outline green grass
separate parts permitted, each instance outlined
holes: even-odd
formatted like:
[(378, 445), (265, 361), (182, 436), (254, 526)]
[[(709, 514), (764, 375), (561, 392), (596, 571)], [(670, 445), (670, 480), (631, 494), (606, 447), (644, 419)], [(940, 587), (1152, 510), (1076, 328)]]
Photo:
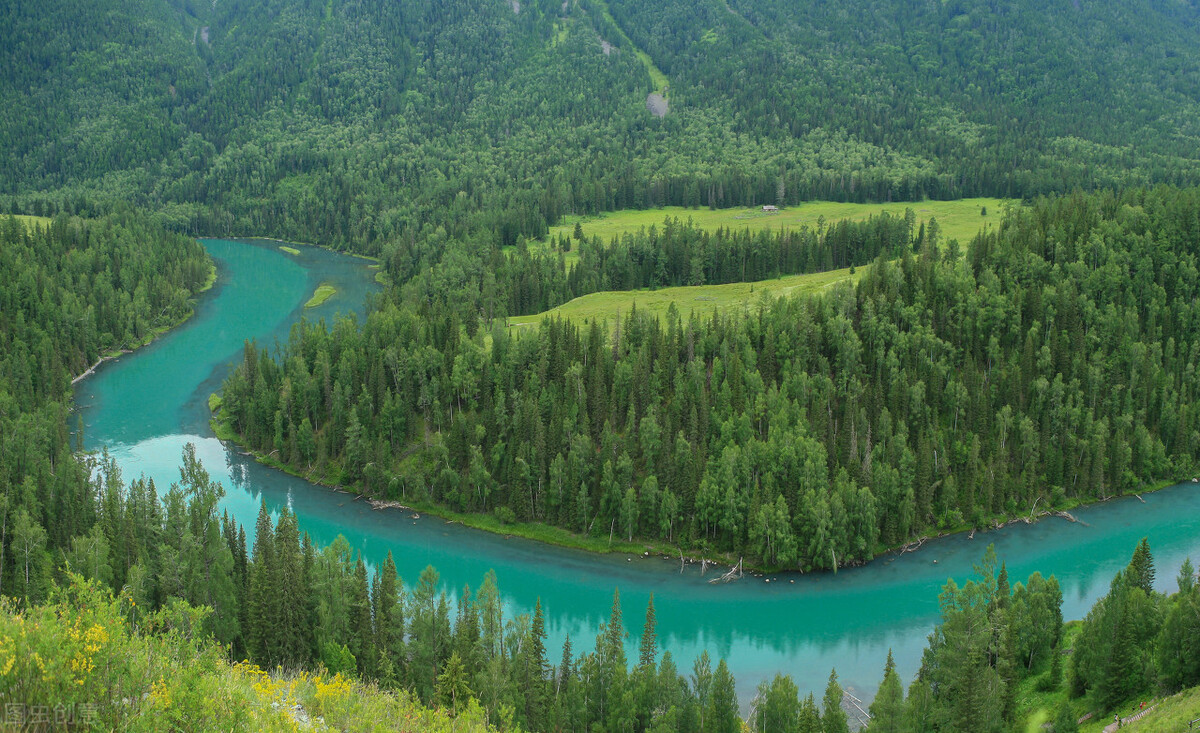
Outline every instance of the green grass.
[(336, 293), (336, 288), (328, 284), (323, 283), (319, 285), (313, 295), (305, 304), (305, 308), (311, 308), (319, 306), (325, 302)]
[[(912, 207), (919, 224), (937, 218), (943, 240), (955, 238), (965, 245), (985, 224), (994, 225), (999, 222), (1006, 200), (990, 198), (976, 198), (945, 201), (901, 202), (881, 204), (863, 204), (832, 202), (811, 202), (783, 208), (778, 214), (767, 214), (756, 208), (719, 209), (672, 207), (644, 210), (626, 210), (590, 217), (568, 216), (548, 231), (552, 240), (560, 235), (571, 236), (577, 221), (586, 237), (598, 236), (606, 242), (613, 237), (651, 226), (661, 227), (666, 217), (677, 217), (685, 221), (690, 218), (695, 226), (710, 231), (721, 227), (753, 230), (808, 227), (815, 227), (822, 216), (828, 224), (845, 219), (861, 221), (884, 212), (902, 217), (907, 209)], [(983, 206), (988, 210), (988, 216), (980, 216)]]
[(635, 54), (647, 71), (650, 77), (656, 91), (666, 97), (669, 82), (665, 74), (655, 65), (653, 61), (646, 52), (635, 47)]
[(709, 315), (715, 310), (750, 307), (764, 296), (779, 297), (792, 294), (821, 291), (839, 282), (852, 282), (857, 280), (865, 268), (859, 268), (853, 276), (848, 269), (790, 276), (770, 280), (719, 285), (674, 287), (655, 290), (609, 291), (594, 293), (577, 298), (549, 311), (534, 315), (509, 318), (509, 328), (518, 329), (534, 326), (545, 317), (559, 316), (581, 323), (595, 319), (614, 321), (618, 314), (625, 315), (636, 305), (638, 310), (661, 316), (673, 302), (681, 316), (686, 319), (693, 312), (700, 316)]
[(279, 249), (285, 252), (294, 256), (300, 256), (300, 251), (293, 247), (283, 245), (279, 245)]
[(556, 21), (554, 24), (554, 32), (551, 41), (551, 46), (554, 47), (565, 41), (569, 33), (569, 28), (566, 21), (560, 22)]
[(1050, 715), (1048, 711), (1044, 710), (1038, 710), (1027, 720), (1025, 728), (1025, 733), (1040, 733), (1043, 725), (1049, 721)]
[(210, 270), (205, 282), (196, 292), (201, 293), (205, 292), (211, 289), (215, 284), (218, 276), (218, 272), (215, 263), (210, 262)]
[(1130, 723), (1122, 727), (1121, 731), (1187, 731), (1189, 722), (1200, 718), (1200, 687), (1186, 690), (1162, 700), (1155, 709), (1140, 720)]
[(43, 217), (24, 215), (14, 215), (17, 220), (29, 228), (36, 226), (48, 226), (52, 220), (47, 217)]
[(633, 49), (635, 54), (646, 70), (656, 91), (665, 96), (668, 84), (668, 78), (654, 63), (647, 53), (636, 46), (612, 16), (605, 0), (597, 0), (597, 4), (600, 8), (603, 15), (617, 30), (628, 47)]

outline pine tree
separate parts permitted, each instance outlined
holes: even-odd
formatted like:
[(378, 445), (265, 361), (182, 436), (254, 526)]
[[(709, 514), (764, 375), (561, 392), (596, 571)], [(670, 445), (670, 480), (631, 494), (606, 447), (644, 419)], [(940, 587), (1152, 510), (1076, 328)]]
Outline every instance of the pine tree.
[(469, 684), (469, 674), (462, 661), (456, 653), (452, 653), (446, 663), (442, 672), (437, 678), (436, 693), (436, 699), (442, 705), (449, 708), (454, 714), (473, 696)]
[(822, 733), (823, 728), (820, 713), (812, 694), (808, 694), (800, 709), (799, 722), (797, 729), (798, 733)]
[(844, 694), (838, 682), (836, 670), (832, 670), (823, 701), (822, 727), (823, 733), (848, 733), (848, 723), (845, 711), (841, 708)]
[(1143, 538), (1136, 548), (1127, 571), (1129, 575), (1131, 585), (1140, 588), (1148, 595), (1152, 594), (1155, 577), (1155, 572), (1153, 560), (1147, 538)]
[(412, 597), (412, 604), (409, 647), (411, 651), (409, 677), (421, 699), (427, 701), (433, 699), (436, 681), (441, 671), (441, 666), (448, 653), (449, 622), (445, 594), (438, 591), (439, 574), (431, 565), (422, 571)]
[(903, 729), (903, 720), (904, 704), (902, 683), (896, 671), (892, 651), (889, 649), (882, 682), (876, 695), (869, 708), (871, 718), (870, 733), (900, 733)]
[(656, 663), (657, 650), (656, 631), (656, 619), (653, 593), (651, 593), (648, 603), (645, 622), (642, 637), (639, 644), (639, 666), (644, 668), (653, 669)]
[(272, 666), (277, 663), (278, 645), (276, 630), (280, 619), (276, 616), (278, 599), (277, 590), (278, 585), (275, 558), (275, 544), (272, 522), (264, 499), (261, 503), (256, 528), (252, 562), (248, 574), (248, 611), (247, 647), (252, 660), (263, 666)]
[[(380, 658), (380, 680), (387, 684), (398, 684), (403, 678), (403, 666), (405, 659), (404, 640), (404, 619), (403, 606), (398, 595), (398, 580), (396, 568), (391, 551), (389, 550), (381, 571), (377, 575), (378, 581), (374, 598), (376, 639), (375, 646)], [(390, 675), (385, 673), (384, 667), (390, 665)]]
[(1190, 594), (1196, 583), (1196, 571), (1189, 558), (1185, 558), (1178, 574), (1177, 579), (1178, 591), (1181, 597)]
[(546, 683), (549, 673), (549, 665), (546, 659), (544, 617), (539, 597), (536, 602), (530, 633), (530, 649), (528, 655), (528, 668), (524, 693), (526, 702), (526, 720), (532, 725), (543, 720), (546, 708)]
[(350, 648), (356, 659), (359, 674), (366, 678), (374, 677), (377, 673), (376, 661), (375, 636), (372, 620), (369, 589), (365, 564), (360, 556), (356, 564), (352, 584), (350, 607), (351, 641)]
[(713, 675), (707, 715), (708, 729), (714, 733), (739, 733), (741, 728), (734, 679), (728, 668), (725, 660), (721, 659)]
[(274, 556), (276, 577), (274, 613), (276, 626), (276, 638), (278, 642), (276, 663), (284, 665), (299, 665), (305, 663), (312, 655), (313, 641), (312, 619), (309, 612), (310, 596), (296, 515), (285, 504), (276, 525)]

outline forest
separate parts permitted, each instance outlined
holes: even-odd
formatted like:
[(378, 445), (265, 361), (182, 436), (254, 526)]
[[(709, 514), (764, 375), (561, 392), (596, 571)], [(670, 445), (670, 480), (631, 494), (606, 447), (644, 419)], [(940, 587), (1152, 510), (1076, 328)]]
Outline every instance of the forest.
[[(523, 241), (510, 257), (498, 252), (492, 259), (497, 291), (505, 296), (498, 309), (495, 297), (481, 304), (485, 322), (493, 317), (537, 314), (585, 294), (603, 291), (760, 281), (787, 275), (818, 272), (867, 265), (881, 254), (895, 258), (915, 237), (925, 238), (924, 223), (915, 229), (915, 214), (910, 207), (903, 219), (885, 213), (862, 222), (844, 220), (809, 228), (751, 231), (719, 228), (712, 233), (678, 218), (665, 218), (661, 231), (655, 226), (625, 235), (605, 244), (597, 237), (588, 240), (579, 235), (577, 245), (565, 237), (558, 237), (551, 252), (544, 249), (532, 254)], [(569, 266), (564, 256), (575, 247), (576, 257)], [(936, 217), (929, 236), (937, 240)]]
[[(159, 330), (179, 323), (191, 313), (190, 298), (209, 282), (212, 265), (198, 242), (151, 225), (131, 210), (88, 221), (65, 215), (29, 225), (10, 216), (0, 217), (0, 373), (0, 591), (32, 600), (44, 600), (50, 581), (51, 551), (68, 547), (72, 539), (95, 520), (87, 465), (77, 459), (68, 429), (68, 400), (71, 381), (102, 357), (143, 344)], [(19, 554), (27, 561), (20, 571)]]
[[(1200, 10), (1195, 2), (897, 0), (797, 3), (784, 0), (338, 0), (48, 0), (0, 5), (0, 212), (0, 247), (0, 694), (6, 705), (105, 701), (84, 729), (293, 729), (298, 707), (346, 728), (392, 718), (410, 730), (771, 731), (841, 733), (849, 727), (836, 670), (820, 701), (780, 673), (740, 709), (730, 668), (720, 659), (675, 660), (659, 648), (652, 600), (638, 634), (616, 595), (598, 636), (547, 649), (544, 610), (506, 618), (494, 574), (473, 588), (445, 589), (434, 567), (404, 582), (391, 560), (371, 568), (344, 539), (316, 547), (289, 510), (241, 528), (220, 510), (223, 492), (188, 448), (171, 486), (123, 476), (109, 456), (82, 453), (83, 419), (68, 412), (73, 381), (101, 360), (141, 346), (184, 320), (216, 272), (194, 236), (269, 236), (377, 257), (387, 286), (362, 319), (298, 323), (283, 345), (248, 344), (222, 386), (217, 428), (286, 467), (380, 500), (568, 530), (580, 538), (637, 541), (774, 569), (836, 571), (922, 539), (1161, 486), (1200, 473), (1200, 283)], [(1036, 573), (1017, 583), (990, 551), (971, 580), (947, 583), (920, 670), (906, 690), (889, 658), (867, 730), (888, 732), (1010, 730), (1044, 713), (1056, 733), (1074, 731), (1082, 713), (1123, 711), (1132, 699), (1199, 686), (1200, 588), (1189, 561), (1173, 594), (1160, 593), (1146, 540), (1085, 619), (1063, 625), (1059, 582)], [(618, 210), (953, 199), (975, 195), (1022, 201), (970, 241), (952, 240), (911, 214), (754, 233), (701, 227), (679, 218), (613, 239), (544, 236), (564, 218)], [(858, 277), (819, 294), (769, 298), (702, 318), (675, 308), (659, 319), (633, 308), (608, 321), (547, 318), (528, 330), (506, 328), (508, 316), (538, 314), (589, 292), (755, 281), (853, 267)], [(665, 95), (665, 113), (647, 109), (651, 91)]]
[[(935, 225), (915, 233), (894, 218), (800, 234), (828, 251), (836, 239), (852, 262), (864, 248), (875, 260), (855, 287), (844, 286), (823, 296), (779, 298), (743, 314), (719, 313), (704, 321), (671, 311), (662, 321), (631, 311), (610, 327), (549, 319), (527, 335), (460, 321), (456, 307), (388, 301), (363, 322), (300, 323), (277, 354), (250, 344), (223, 388), (222, 416), (247, 445), (294, 467), (383, 500), (423, 501), (457, 511), (493, 513), (504, 521), (540, 521), (590, 536), (657, 539), (692, 549), (756, 557), (769, 568), (836, 569), (931, 533), (989, 525), (1017, 514), (1097, 500), (1194, 475), (1200, 450), (1197, 395), (1197, 244), (1200, 231), (1200, 190), (1159, 188), (1043, 199), (1016, 211), (968, 244), (939, 242)], [(609, 265), (610, 272), (670, 271), (672, 236), (663, 233), (658, 255), (636, 268)], [(516, 253), (517, 268), (495, 270), (495, 292), (521, 292), (524, 254)], [(791, 236), (759, 237), (768, 252)], [(594, 273), (585, 249), (574, 272)]]
[[(55, 0), (45, 3), (8, 3), (0, 12), (0, 197), (24, 214), (45, 214), (118, 200), (138, 204), (171, 228), (208, 235), (265, 235), (377, 254), (417, 257), (427, 268), (444, 260), (448, 242), (484, 237), (505, 246), (540, 235), (562, 215), (665, 205), (730, 207), (823, 199), (879, 201), (988, 195), (1020, 198), (1079, 189), (1198, 183), (1200, 25), (1194, 3), (1017, 2), (1003, 5), (913, 0), (838, 3), (576, 0), (400, 2), (267, 0), (209, 3), (186, 0)], [(647, 112), (644, 98), (655, 86), (639, 52), (668, 77), (670, 112), (660, 119)]]

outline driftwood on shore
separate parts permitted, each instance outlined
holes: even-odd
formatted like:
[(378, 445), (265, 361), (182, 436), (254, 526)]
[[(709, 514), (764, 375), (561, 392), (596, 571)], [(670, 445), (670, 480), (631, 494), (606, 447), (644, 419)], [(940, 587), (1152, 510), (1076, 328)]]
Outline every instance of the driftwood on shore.
[(740, 558), (738, 563), (727, 572), (720, 576), (709, 580), (710, 584), (723, 583), (727, 583), (739, 578), (743, 577), (743, 560)]
[[(407, 506), (400, 502), (396, 501), (387, 501), (371, 499), (367, 500), (374, 510), (391, 509), (398, 509), (416, 512), (411, 507)], [(360, 494), (358, 498), (362, 498)]]
[(866, 727), (871, 719), (870, 713), (862, 707), (865, 703), (854, 695), (849, 689), (843, 689), (843, 709), (857, 718), (860, 725)]
[(108, 356), (100, 358), (97, 362), (92, 365), (83, 373), (71, 380), (71, 385), (73, 386), (87, 377), (93, 374), (97, 368), (105, 362), (116, 358), (121, 355), (131, 353), (129, 349), (121, 349), (116, 355)]
[(1089, 523), (1080, 520), (1069, 512), (1060, 510), (1053, 513), (1056, 516), (1073, 523), (1078, 523), (1086, 527), (1090, 527)]

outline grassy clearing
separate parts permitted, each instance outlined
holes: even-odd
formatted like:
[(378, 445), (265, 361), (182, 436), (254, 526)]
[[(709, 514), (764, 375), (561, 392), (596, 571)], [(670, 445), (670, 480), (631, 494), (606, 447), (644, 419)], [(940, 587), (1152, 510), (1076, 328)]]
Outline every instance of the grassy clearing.
[[(1122, 731), (1187, 731), (1189, 723), (1200, 718), (1200, 688), (1192, 688), (1162, 700), (1154, 710), (1141, 719), (1122, 726)], [(1200, 728), (1199, 722), (1192, 729)]]
[(279, 249), (291, 255), (296, 256), (300, 256), (300, 251), (293, 247), (283, 245), (279, 245)]
[[(708, 230), (721, 228), (761, 230), (786, 228), (815, 227), (822, 216), (828, 224), (845, 219), (860, 220), (886, 212), (896, 216), (903, 216), (906, 209), (912, 208), (919, 223), (926, 223), (932, 218), (937, 218), (943, 239), (956, 238), (965, 245), (986, 224), (998, 223), (1004, 206), (1012, 202), (991, 198), (975, 198), (950, 201), (900, 202), (880, 204), (862, 204), (831, 202), (809, 202), (797, 206), (785, 207), (775, 214), (767, 214), (756, 208), (719, 209), (672, 207), (644, 210), (626, 210), (590, 217), (568, 216), (548, 232), (553, 240), (560, 235), (570, 236), (579, 222), (585, 237), (598, 236), (606, 242), (612, 237), (651, 226), (662, 226), (665, 217), (690, 218), (695, 226)], [(982, 217), (981, 210), (986, 207), (988, 214)]]
[(613, 26), (620, 34), (622, 39), (628, 47), (633, 49), (635, 54), (646, 70), (654, 86), (656, 92), (666, 95), (668, 84), (668, 78), (655, 64), (646, 52), (636, 46), (612, 16), (605, 0), (597, 0), (597, 4), (600, 8), (604, 17), (611, 22)]
[(305, 308), (313, 308), (321, 305), (336, 293), (336, 288), (326, 283), (321, 283), (317, 288), (313, 295), (305, 304)]
[(554, 24), (554, 32), (551, 41), (551, 47), (555, 47), (566, 40), (569, 34), (569, 28), (566, 21), (556, 21)]
[(645, 51), (635, 47), (635, 54), (647, 71), (654, 86), (656, 92), (667, 97), (669, 81), (666, 75), (655, 65), (653, 61)]
[(27, 227), (31, 229), (36, 226), (49, 226), (51, 219), (47, 217), (42, 217), (26, 215), (14, 215), (16, 219)]
[(792, 294), (820, 291), (837, 283), (857, 281), (865, 268), (860, 268), (852, 275), (848, 269), (790, 276), (763, 281), (706, 286), (692, 286), (665, 288), (655, 290), (609, 291), (594, 293), (577, 298), (549, 311), (534, 315), (509, 318), (510, 330), (534, 326), (545, 317), (558, 316), (582, 323), (595, 319), (614, 321), (618, 314), (628, 313), (633, 306), (661, 317), (673, 302), (681, 316), (686, 319), (691, 313), (704, 317), (716, 310), (727, 311), (732, 308), (748, 308), (764, 296), (779, 297)]

